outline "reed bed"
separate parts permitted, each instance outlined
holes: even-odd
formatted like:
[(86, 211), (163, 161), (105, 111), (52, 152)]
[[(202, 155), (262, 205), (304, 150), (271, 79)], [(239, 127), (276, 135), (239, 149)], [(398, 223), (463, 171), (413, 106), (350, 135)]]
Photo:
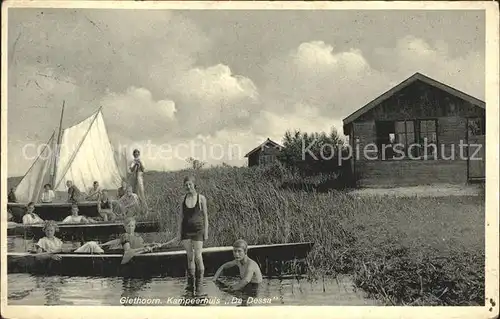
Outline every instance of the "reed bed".
[[(241, 168), (221, 167), (199, 170), (188, 170), (168, 173), (150, 172), (145, 177), (148, 201), (154, 210), (168, 236), (175, 234), (179, 209), (184, 193), (182, 180), (187, 175), (195, 175), (198, 191), (207, 197), (209, 212), (209, 238), (206, 246), (231, 245), (236, 238), (243, 238), (251, 244), (264, 244), (311, 241), (316, 244), (307, 259), (310, 280), (315, 280), (340, 274), (348, 274), (353, 277), (355, 285), (368, 293), (369, 297), (383, 300), (387, 305), (484, 305), (484, 197), (398, 198), (385, 196), (373, 197), (357, 197), (346, 191), (335, 191), (320, 193), (313, 190), (290, 190), (282, 185), (301, 179), (276, 166), (268, 168)], [(324, 182), (323, 175), (316, 184)]]

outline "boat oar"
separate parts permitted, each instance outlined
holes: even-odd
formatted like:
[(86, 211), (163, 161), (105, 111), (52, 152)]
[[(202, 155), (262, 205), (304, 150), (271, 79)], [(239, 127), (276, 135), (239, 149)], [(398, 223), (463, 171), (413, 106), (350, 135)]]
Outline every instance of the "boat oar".
[(134, 249), (130, 249), (124, 252), (124, 254), (121, 263), (122, 265), (128, 263), (135, 255), (140, 254), (148, 250), (148, 248), (152, 249), (159, 248), (169, 245), (175, 240), (175, 238), (163, 244), (154, 243), (156, 244), (149, 245), (145, 247), (138, 250)]

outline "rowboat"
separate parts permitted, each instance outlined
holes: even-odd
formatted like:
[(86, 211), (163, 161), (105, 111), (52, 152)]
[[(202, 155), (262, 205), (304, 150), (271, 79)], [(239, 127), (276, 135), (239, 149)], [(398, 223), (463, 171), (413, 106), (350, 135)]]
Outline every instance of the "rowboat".
[[(110, 191), (117, 190), (121, 185), (121, 181), (127, 178), (126, 159), (123, 153), (114, 150), (108, 136), (101, 108), (96, 112), (79, 123), (65, 128), (62, 127), (64, 110), (63, 104), (58, 131), (54, 130), (42, 149), (40, 149), (35, 160), (15, 188), (16, 203), (10, 201), (7, 205), (8, 209), (13, 214), (14, 222), (20, 222), (26, 210), (26, 205), (30, 202), (35, 202), (35, 213), (45, 220), (49, 219), (59, 221), (70, 214), (70, 203), (66, 203), (67, 191), (66, 181), (71, 181), (82, 193), (81, 201), (78, 201), (79, 213), (88, 217), (98, 217), (97, 201), (84, 201), (85, 191), (92, 187), (94, 181), (98, 181), (101, 188)], [(51, 203), (39, 203), (45, 184), (50, 184), (56, 196), (57, 200)]]
[[(118, 251), (100, 254), (78, 253), (60, 253), (61, 260), (47, 259), (43, 260), (37, 259), (35, 254), (14, 252), (7, 252), (7, 273), (27, 273), (41, 275), (79, 276), (108, 277), (138, 277), (142, 278), (161, 277), (181, 277), (185, 275), (186, 263), (186, 252), (180, 247), (172, 247), (155, 252), (146, 253), (135, 256), (128, 264), (121, 265), (123, 254)], [(305, 267), (303, 261), (314, 245), (310, 242), (278, 244), (264, 245), (252, 245), (248, 247), (248, 256), (258, 263), (263, 274), (267, 276), (277, 276), (291, 272), (303, 272)], [(232, 260), (232, 246), (203, 248), (203, 256), (206, 276), (211, 276), (225, 262)]]
[[(71, 203), (37, 203), (35, 206), (35, 213), (43, 219), (46, 220), (62, 221), (63, 219), (71, 214)], [(99, 216), (98, 209), (96, 201), (85, 201), (81, 202), (78, 202), (79, 214), (85, 216), (93, 218)], [(7, 206), (12, 214), (12, 221), (19, 223), (22, 223), (22, 218), (26, 212), (26, 204), (14, 203), (8, 203)]]
[[(94, 223), (84, 224), (79, 223), (69, 224), (58, 223), (59, 231), (56, 236), (64, 240), (77, 240), (84, 239), (85, 241), (92, 240), (106, 240), (107, 237), (112, 234), (119, 234), (124, 232), (123, 224), (120, 222), (98, 222)], [(33, 224), (29, 225), (17, 224), (10, 224), (7, 232), (8, 236), (22, 236), (25, 238), (40, 238), (44, 236), (43, 228), (43, 224)], [(141, 233), (160, 232), (160, 224), (156, 221), (137, 221), (135, 232)]]

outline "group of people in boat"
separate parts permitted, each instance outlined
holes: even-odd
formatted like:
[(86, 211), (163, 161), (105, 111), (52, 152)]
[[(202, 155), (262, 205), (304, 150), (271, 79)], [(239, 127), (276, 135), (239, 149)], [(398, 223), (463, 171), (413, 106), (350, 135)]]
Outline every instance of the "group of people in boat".
[[(196, 296), (203, 295), (204, 276), (205, 270), (202, 252), (203, 244), (208, 238), (209, 231), (207, 208), (207, 201), (204, 195), (198, 193), (195, 187), (195, 179), (191, 176), (184, 178), (184, 184), (186, 191), (180, 206), (178, 227), (176, 237), (163, 244), (166, 245), (180, 242), (186, 251), (187, 261), (187, 291)], [(213, 280), (220, 288), (243, 298), (243, 304), (248, 299), (244, 298), (257, 296), (259, 285), (262, 281), (262, 275), (258, 264), (247, 256), (248, 245), (244, 239), (237, 239), (233, 245), (233, 252), (234, 260), (222, 264), (214, 275)], [(151, 252), (155, 247), (146, 244), (141, 236), (135, 233), (136, 218), (129, 216), (122, 221), (125, 231), (119, 238), (101, 244), (91, 241), (78, 248), (74, 252), (101, 253), (110, 248), (122, 248), (125, 255), (128, 252)], [(58, 229), (57, 223), (53, 221), (46, 221), (44, 227), (45, 237), (41, 238), (35, 245), (36, 251), (43, 258), (61, 259), (56, 253), (63, 251), (63, 242), (54, 235)], [(240, 281), (233, 285), (226, 285), (220, 278), (224, 270), (236, 266), (240, 271)]]
[[(141, 215), (144, 211), (140, 204), (140, 200), (137, 195), (133, 192), (132, 186), (123, 181), (120, 188), (124, 190), (120, 193), (118, 190), (119, 196), (116, 200), (111, 199), (107, 190), (100, 189), (98, 181), (94, 181), (93, 185), (85, 197), (71, 181), (67, 181), (68, 191), (68, 197), (67, 201), (72, 204), (69, 214), (61, 223), (93, 223), (99, 220), (106, 221), (113, 221), (117, 219), (122, 219), (128, 216), (136, 216)], [(81, 198), (85, 200), (97, 202), (97, 207), (100, 217), (94, 219), (83, 215), (79, 215), (78, 203)], [(22, 219), (23, 224), (37, 224), (45, 221), (36, 214), (34, 201), (27, 204), (25, 214)], [(51, 184), (46, 184), (41, 195), (41, 203), (52, 203), (55, 197), (54, 192), (51, 188)]]
[[(74, 204), (82, 201), (96, 201), (99, 214), (99, 219), (103, 221), (112, 221), (118, 218), (122, 219), (128, 216), (136, 216), (141, 215), (149, 211), (145, 197), (143, 175), (145, 170), (143, 162), (140, 158), (140, 151), (136, 149), (132, 152), (134, 158), (131, 162), (129, 167), (130, 175), (129, 181), (123, 180), (121, 185), (117, 190), (117, 199), (111, 199), (107, 190), (101, 188), (98, 181), (94, 181), (92, 186), (84, 193), (70, 180), (66, 180), (67, 192), (67, 202)], [(23, 224), (31, 224), (42, 223), (43, 221), (34, 211), (35, 206), (33, 202), (29, 202), (26, 208), (26, 213), (23, 217)], [(89, 217), (78, 215), (78, 207), (72, 204), (71, 213), (63, 222), (91, 223), (97, 221)], [(40, 199), (40, 203), (53, 203), (56, 197), (51, 184), (45, 184)], [(8, 202), (13, 203), (17, 202), (15, 191), (13, 187), (8, 194)], [(9, 221), (12, 216), (9, 211)]]
[[(144, 184), (143, 180), (144, 166), (139, 157), (140, 153), (137, 149), (133, 153), (134, 158), (129, 167), (133, 176), (131, 185), (124, 181), (118, 191), (118, 200), (110, 200), (105, 190), (100, 190), (97, 180), (86, 194), (85, 200), (97, 200), (99, 212), (103, 220), (114, 220), (119, 216), (123, 217), (123, 224), (126, 232), (118, 238), (102, 244), (91, 241), (78, 248), (75, 252), (101, 253), (111, 247), (120, 247), (125, 252), (150, 252), (156, 247), (145, 245), (143, 238), (135, 233), (137, 207), (148, 209), (144, 195)], [(205, 196), (196, 191), (194, 176), (188, 176), (183, 181), (186, 192), (180, 204), (179, 218), (176, 237), (164, 244), (181, 243), (186, 252), (187, 260), (187, 291), (196, 295), (203, 295), (203, 285), (205, 270), (202, 252), (204, 242), (208, 240), (209, 232), (207, 201)], [(224, 287), (224, 283), (219, 279), (225, 269), (235, 266), (239, 267), (241, 280), (237, 284), (226, 286), (226, 290), (249, 297), (256, 296), (259, 285), (262, 281), (262, 275), (258, 264), (247, 256), (248, 244), (242, 239), (237, 239), (233, 245), (233, 252), (234, 260), (224, 263), (214, 275), (213, 280)], [(26, 214), (23, 218), (23, 223), (45, 222), (44, 228), (45, 236), (36, 243), (35, 250), (41, 257), (60, 259), (57, 253), (63, 250), (63, 242), (54, 235), (59, 230), (56, 221), (43, 221), (34, 212), (34, 203), (29, 203)], [(94, 220), (78, 214), (78, 207), (77, 203), (83, 195), (71, 181), (67, 181), (68, 193), (68, 201), (73, 203), (71, 207), (71, 215), (64, 219), (62, 223), (87, 222), (93, 222)], [(43, 202), (50, 202), (55, 197), (50, 185), (45, 185), (41, 198)]]

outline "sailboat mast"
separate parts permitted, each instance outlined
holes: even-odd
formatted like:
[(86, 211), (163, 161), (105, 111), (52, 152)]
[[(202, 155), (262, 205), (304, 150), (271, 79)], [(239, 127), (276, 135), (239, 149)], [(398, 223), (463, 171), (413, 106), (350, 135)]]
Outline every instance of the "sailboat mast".
[(57, 168), (57, 162), (59, 157), (60, 147), (62, 135), (62, 124), (64, 113), (65, 101), (63, 100), (62, 108), (59, 125), (58, 131), (57, 142), (55, 149), (53, 161), (53, 171), (51, 177), (51, 183), (52, 187), (55, 187), (55, 183)]

